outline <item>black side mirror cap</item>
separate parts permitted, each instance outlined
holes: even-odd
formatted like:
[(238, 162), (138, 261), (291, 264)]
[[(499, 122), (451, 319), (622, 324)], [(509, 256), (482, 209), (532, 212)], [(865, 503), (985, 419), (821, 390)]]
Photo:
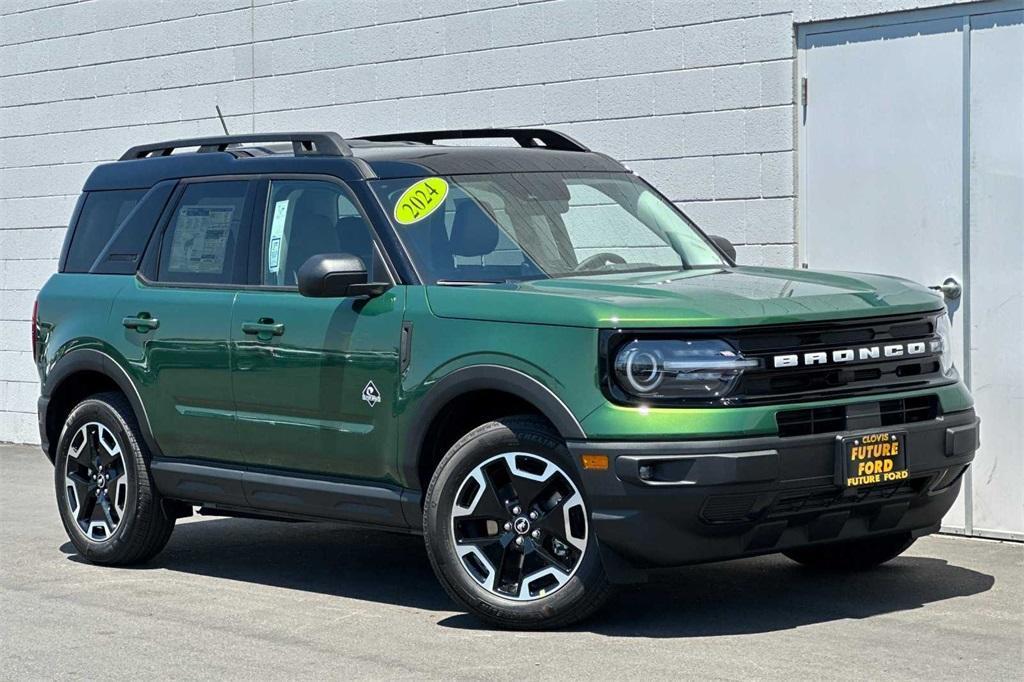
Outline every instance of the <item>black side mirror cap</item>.
[(733, 244), (729, 240), (724, 237), (715, 235), (709, 235), (709, 238), (732, 262), (736, 262), (736, 250)]
[(299, 268), (297, 275), (299, 292), (304, 296), (319, 298), (337, 298), (355, 296), (377, 296), (388, 290), (391, 285), (386, 283), (369, 283), (365, 263), (358, 257), (350, 254), (334, 253), (313, 255)]

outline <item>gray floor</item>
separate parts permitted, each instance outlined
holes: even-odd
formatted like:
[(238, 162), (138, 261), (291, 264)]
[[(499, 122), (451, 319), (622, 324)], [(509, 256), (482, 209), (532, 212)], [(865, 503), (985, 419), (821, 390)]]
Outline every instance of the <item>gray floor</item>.
[(1024, 665), (1024, 545), (945, 537), (924, 538), (904, 557), (871, 574), (848, 578), (817, 575), (776, 556), (684, 569), (619, 594), (599, 616), (568, 632), (513, 634), (491, 630), (455, 609), (435, 582), (419, 538), (349, 530), (326, 524), (293, 524), (212, 518), (181, 522), (165, 552), (143, 569), (104, 569), (81, 562), (66, 539), (54, 507), (50, 466), (35, 447), (0, 446), (5, 485), (0, 501), (0, 679), (133, 676), (272, 679), (295, 676), (326, 678), (681, 678), (927, 678), (1020, 679)]

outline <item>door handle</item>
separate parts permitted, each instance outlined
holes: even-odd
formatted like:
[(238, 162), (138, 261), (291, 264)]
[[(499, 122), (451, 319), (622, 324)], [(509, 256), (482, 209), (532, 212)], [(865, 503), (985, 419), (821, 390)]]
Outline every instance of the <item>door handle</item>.
[(159, 328), (159, 319), (152, 317), (149, 313), (141, 312), (136, 316), (123, 317), (122, 323), (125, 328), (134, 329), (141, 334)]
[(275, 323), (272, 319), (264, 318), (257, 322), (243, 322), (241, 326), (242, 331), (247, 334), (259, 336), (261, 338), (268, 338), (271, 336), (280, 336), (285, 332), (285, 327), (284, 323)]
[(954, 277), (947, 277), (941, 285), (930, 286), (929, 288), (933, 290), (940, 291), (946, 300), (955, 300), (960, 298), (962, 294), (962, 286)]

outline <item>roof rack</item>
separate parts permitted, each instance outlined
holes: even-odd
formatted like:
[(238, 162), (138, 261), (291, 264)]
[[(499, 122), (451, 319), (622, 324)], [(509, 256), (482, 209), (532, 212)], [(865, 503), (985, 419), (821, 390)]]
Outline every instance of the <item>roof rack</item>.
[(590, 152), (591, 150), (568, 135), (551, 129), (531, 128), (483, 128), (481, 129), (459, 129), (398, 133), (364, 136), (358, 138), (369, 141), (403, 141), (433, 144), (438, 140), (485, 138), (513, 138), (521, 147), (534, 147), (568, 151)]
[(284, 133), (273, 133), (230, 135), (184, 139), (134, 146), (126, 151), (118, 160), (127, 160), (142, 159), (154, 156), (169, 156), (176, 148), (198, 147), (197, 153), (223, 152), (231, 145), (247, 143), (291, 142), (296, 156), (313, 155), (352, 156), (352, 151), (343, 138), (335, 132), (286, 132)]

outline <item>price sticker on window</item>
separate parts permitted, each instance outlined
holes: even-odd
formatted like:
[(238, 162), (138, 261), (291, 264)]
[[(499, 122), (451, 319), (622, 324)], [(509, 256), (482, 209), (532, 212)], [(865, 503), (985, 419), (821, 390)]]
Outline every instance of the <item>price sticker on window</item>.
[(274, 274), (278, 273), (280, 264), (281, 247), (288, 213), (289, 199), (276, 202), (274, 207), (272, 220), (268, 254), (268, 271)]
[(432, 177), (416, 182), (404, 191), (396, 203), (394, 210), (394, 219), (401, 225), (411, 225), (425, 219), (442, 206), (447, 195), (449, 187), (447, 181), (439, 177)]

